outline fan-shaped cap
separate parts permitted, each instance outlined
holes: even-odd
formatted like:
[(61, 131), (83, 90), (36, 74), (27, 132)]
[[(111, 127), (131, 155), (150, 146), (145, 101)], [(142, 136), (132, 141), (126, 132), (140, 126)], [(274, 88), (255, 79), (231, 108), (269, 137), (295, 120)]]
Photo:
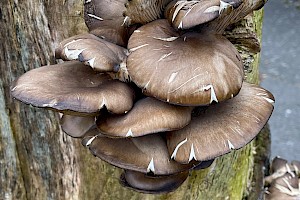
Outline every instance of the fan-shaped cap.
[(187, 171), (181, 173), (165, 176), (156, 176), (152, 175), (152, 176), (142, 173), (130, 170), (125, 170), (125, 172), (121, 175), (120, 180), (120, 181), (123, 186), (131, 188), (139, 192), (155, 194), (161, 193), (165, 193), (170, 192), (176, 189), (187, 179), (189, 172)]
[(165, 16), (168, 20), (173, 26), (174, 28), (179, 29), (188, 29), (193, 27), (210, 21), (213, 20), (219, 16), (219, 10), (220, 0), (195, 0), (189, 1), (175, 0), (168, 4), (168, 5), (165, 11)]
[(128, 1), (126, 0), (92, 0), (85, 3), (84, 8), (84, 17), (86, 24), (89, 29), (91, 33), (106, 40), (117, 44), (122, 46), (126, 46), (128, 40), (129, 34), (127, 27), (124, 23), (125, 18), (123, 14), (126, 9), (124, 4)]
[(110, 42), (108, 42), (91, 34), (80, 34), (82, 35), (77, 35), (69, 38), (63, 41), (59, 45), (56, 50), (56, 57), (61, 58), (65, 60), (78, 60), (91, 67), (96, 71), (103, 72), (115, 72), (120, 71), (121, 65), (125, 65), (128, 53), (127, 49), (124, 48)]
[(130, 0), (125, 4), (126, 8), (126, 10), (123, 15), (127, 16), (125, 20), (127, 24), (145, 24), (160, 18), (164, 15), (163, 14), (164, 10), (168, 3), (172, 1), (173, 0)]
[(101, 133), (110, 137), (136, 137), (158, 132), (166, 131), (177, 130), (184, 127), (190, 122), (191, 118), (191, 114), (193, 107), (185, 107), (173, 105), (148, 97), (140, 100), (134, 105), (133, 109), (126, 114), (120, 115), (111, 115), (107, 117), (99, 117), (97, 121), (98, 128)]
[(94, 124), (95, 126), (95, 117), (93, 116), (87, 116), (83, 117), (79, 116), (67, 115), (64, 114), (61, 119), (60, 122), (62, 130), (67, 134), (72, 137), (79, 138), (83, 136)]
[(108, 138), (104, 136), (99, 133), (95, 135), (95, 130), (90, 130), (93, 132), (87, 134), (86, 138), (84, 138), (84, 144), (88, 145), (90, 150), (94, 155), (111, 164), (121, 168), (136, 171), (143, 173), (152, 173), (156, 175), (166, 175), (178, 173), (192, 168), (196, 163), (185, 164), (181, 164), (171, 160), (168, 151), (165, 140), (158, 134), (154, 134), (150, 135), (133, 138), (117, 138), (119, 139)]
[(238, 52), (230, 42), (224, 36), (205, 33), (196, 33), (188, 32), (181, 35), (174, 30), (166, 20), (157, 20), (143, 26), (134, 32), (130, 38), (128, 46), (130, 53), (127, 60), (127, 68), (132, 81), (148, 95), (173, 104), (188, 105), (205, 105), (209, 104), (213, 101), (222, 101), (230, 98), (236, 95), (239, 91), (242, 84), (244, 71), (242, 62)]
[(232, 99), (215, 105), (208, 106), (206, 110), (194, 117), (189, 125), (182, 129), (167, 133), (167, 142), (170, 155), (178, 162), (183, 163), (187, 163), (192, 160), (205, 161), (227, 153), (234, 149), (238, 149), (244, 146), (252, 140), (256, 136), (266, 123), (272, 112), (273, 108), (274, 98), (272, 94), (258, 86), (247, 83), (244, 83), (240, 93)]
[(134, 93), (132, 89), (125, 83), (111, 79), (108, 75), (96, 73), (91, 68), (76, 61), (64, 62), (66, 63), (36, 68), (24, 74), (13, 83), (11, 93), (17, 99), (25, 103), (32, 104), (33, 106), (51, 108), (64, 113), (72, 113), (78, 115), (82, 114), (87, 115), (96, 115), (102, 108), (106, 107), (109, 112), (120, 114), (129, 111), (133, 105)]

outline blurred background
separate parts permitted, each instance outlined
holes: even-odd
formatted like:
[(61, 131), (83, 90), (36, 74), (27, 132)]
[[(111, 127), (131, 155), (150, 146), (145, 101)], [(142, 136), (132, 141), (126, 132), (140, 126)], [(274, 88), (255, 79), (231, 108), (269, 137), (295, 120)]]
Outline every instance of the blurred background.
[(288, 160), (300, 160), (300, 0), (270, 0), (265, 4), (262, 43), (262, 54), (260, 67), (261, 79), (261, 85), (273, 93), (276, 100), (274, 112), (269, 122), (271, 131), (271, 138), (272, 142), (271, 149), (271, 158), (278, 155)]

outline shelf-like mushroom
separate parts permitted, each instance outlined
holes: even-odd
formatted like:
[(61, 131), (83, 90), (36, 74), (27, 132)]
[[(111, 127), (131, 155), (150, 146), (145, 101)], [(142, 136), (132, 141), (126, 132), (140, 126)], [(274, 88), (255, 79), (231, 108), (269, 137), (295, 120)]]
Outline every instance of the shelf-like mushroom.
[(96, 156), (109, 163), (115, 166), (125, 169), (136, 171), (147, 174), (148, 173), (156, 175), (167, 175), (174, 174), (188, 170), (194, 167), (194, 166), (200, 162), (192, 162), (188, 164), (181, 164), (171, 160), (168, 151), (165, 140), (158, 134), (153, 134), (139, 137), (131, 138), (108, 138), (102, 135), (94, 129), (91, 129), (86, 135), (83, 139), (83, 144), (87, 145), (92, 153)]
[(181, 173), (165, 176), (161, 176), (149, 175), (142, 173), (130, 170), (125, 170), (125, 172), (121, 175), (120, 180), (121, 184), (126, 187), (128, 187), (135, 190), (139, 192), (155, 194), (161, 193), (165, 193), (170, 192), (176, 189), (187, 179), (189, 172), (190, 171), (186, 171)]
[(210, 21), (213, 20), (219, 16), (220, 4), (220, 0), (194, 0), (190, 1), (182, 0), (175, 0), (168, 4), (168, 5), (165, 11), (165, 16), (175, 29), (188, 29), (193, 27)]
[(213, 102), (223, 101), (233, 97), (239, 92), (243, 81), (244, 70), (240, 55), (232, 44), (224, 37), (220, 35), (210, 34), (204, 31), (200, 33), (192, 32), (186, 32), (181, 34), (175, 31), (165, 19), (161, 19), (150, 23), (143, 26), (134, 32), (129, 40), (128, 46), (130, 53), (127, 60), (127, 66), (129, 75), (134, 83), (143, 90), (145, 94), (173, 104), (188, 105), (207, 105)]
[(187, 107), (172, 105), (149, 97), (140, 100), (136, 102), (132, 110), (125, 114), (121, 115), (115, 115), (111, 114), (110, 116), (99, 117), (97, 121), (98, 128), (100, 132), (109, 137), (136, 137), (159, 132), (175, 130), (181, 129), (189, 123), (191, 119), (191, 114), (193, 107)]
[(61, 58), (64, 60), (78, 60), (91, 67), (96, 71), (103, 72), (117, 72), (122, 69), (122, 65), (126, 65), (126, 61), (128, 53), (127, 49), (97, 37), (91, 34), (86, 33), (86, 34), (77, 35), (69, 38), (61, 42), (57, 48), (55, 53), (57, 58)]
[(130, 110), (133, 106), (134, 92), (127, 84), (116, 80), (112, 80), (108, 75), (96, 72), (89, 67), (77, 61), (70, 61), (62, 64), (40, 67), (27, 72), (17, 79), (12, 85), (11, 94), (17, 99), (25, 103), (38, 107), (51, 108), (67, 114), (84, 115), (97, 115), (101, 109), (105, 107), (110, 112), (118, 114), (122, 114)]
[(126, 0), (92, 0), (86, 2), (84, 6), (84, 17), (86, 24), (89, 29), (90, 33), (91, 33), (101, 38), (106, 40), (117, 44), (122, 46), (126, 46), (130, 32), (127, 27), (124, 23), (125, 18), (123, 15), (126, 9), (124, 4), (128, 1)]
[(176, 131), (168, 132), (167, 137), (169, 152), (172, 158), (181, 163), (187, 163), (193, 160), (203, 161), (212, 159), (222, 155), (228, 153), (232, 150), (241, 148), (251, 141), (259, 132), (267, 122), (273, 110), (274, 97), (269, 92), (258, 86), (248, 83), (244, 83), (240, 92), (236, 97), (221, 103), (209, 106), (203, 111), (194, 116), (190, 124), (184, 128)]

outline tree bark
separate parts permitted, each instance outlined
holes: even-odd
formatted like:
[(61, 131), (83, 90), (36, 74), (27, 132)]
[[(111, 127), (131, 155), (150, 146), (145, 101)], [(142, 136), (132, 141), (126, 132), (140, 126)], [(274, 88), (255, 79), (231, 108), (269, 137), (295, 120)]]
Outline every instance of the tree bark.
[[(28, 106), (14, 100), (10, 94), (10, 86), (13, 80), (29, 70), (41, 66), (55, 63), (54, 50), (58, 43), (67, 37), (87, 31), (83, 19), (83, 0), (28, 0), (24, 1), (14, 0), (1, 0), (0, 5), (0, 114), (0, 199), (56, 199), (86, 199), (90, 200), (105, 199), (241, 199), (247, 196), (251, 199), (256, 199), (261, 193), (260, 179), (263, 175), (262, 169), (268, 154), (268, 146), (264, 146), (261, 151), (257, 151), (258, 142), (254, 141), (241, 150), (234, 151), (222, 157), (218, 158), (210, 168), (200, 171), (193, 171), (189, 177), (179, 189), (171, 193), (162, 195), (152, 195), (138, 193), (120, 186), (118, 182), (121, 170), (111, 166), (92, 156), (90, 152), (82, 147), (79, 140), (73, 139), (63, 134), (59, 126), (59, 117), (57, 113)], [(236, 45), (243, 57), (248, 82), (258, 83), (258, 68), (259, 54), (256, 54), (259, 49), (258, 39), (261, 35), (262, 11), (258, 11), (237, 25), (225, 35)], [(268, 131), (258, 138), (268, 137)], [(256, 156), (253, 155), (256, 149)]]

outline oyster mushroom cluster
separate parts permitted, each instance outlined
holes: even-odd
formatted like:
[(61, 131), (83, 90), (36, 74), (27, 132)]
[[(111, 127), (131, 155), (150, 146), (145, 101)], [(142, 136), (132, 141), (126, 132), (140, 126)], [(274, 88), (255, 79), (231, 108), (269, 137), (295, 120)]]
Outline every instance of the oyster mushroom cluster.
[(244, 72), (242, 60), (236, 49), (222, 34), (228, 25), (241, 19), (251, 11), (260, 7), (262, 2), (247, 0), (242, 1), (198, 0), (187, 1), (155, 0), (87, 0), (85, 4), (85, 20), (90, 33), (74, 36), (63, 41), (56, 49), (56, 57), (64, 60), (64, 63), (34, 69), (19, 77), (12, 85), (11, 93), (16, 99), (34, 106), (52, 109), (62, 113), (61, 124), (63, 130), (72, 137), (82, 139), (82, 144), (88, 147), (93, 154), (105, 161), (124, 170), (121, 180), (122, 184), (143, 192), (154, 193), (172, 191), (181, 185), (188, 176), (190, 170), (208, 167), (215, 158), (245, 146), (255, 137), (265, 124), (272, 113), (274, 98), (271, 93), (258, 86), (244, 82)]

